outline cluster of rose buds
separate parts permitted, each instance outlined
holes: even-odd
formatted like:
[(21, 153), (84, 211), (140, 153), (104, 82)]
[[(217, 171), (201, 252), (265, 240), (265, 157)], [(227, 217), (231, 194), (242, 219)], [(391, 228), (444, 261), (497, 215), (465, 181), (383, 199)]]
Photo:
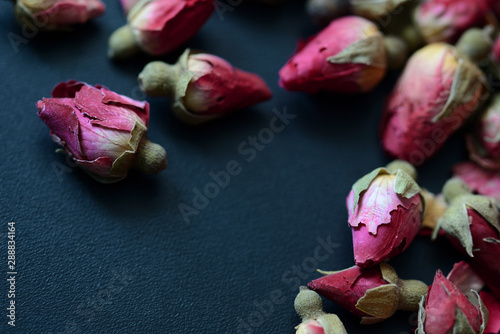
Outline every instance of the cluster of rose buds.
[(101, 15), (105, 12), (105, 6), (102, 1), (98, 0), (16, 0), (15, 7), (15, 14), (21, 24), (26, 24), (26, 22), (38, 22), (37, 27), (41, 29), (51, 30), (60, 29), (65, 29), (72, 25), (85, 23), (89, 20)]
[(319, 91), (326, 91), (340, 93), (352, 93), (367, 92), (373, 89), (384, 77), (389, 66), (393, 67), (402, 66), (406, 59), (406, 46), (404, 42), (394, 37), (384, 37), (375, 24), (363, 18), (352, 16), (348, 16), (333, 21), (317, 35), (311, 38), (300, 47), (298, 51), (283, 67), (280, 71), (280, 85), (284, 88), (291, 91), (302, 91), (310, 93), (315, 93)]
[(193, 52), (188, 49), (182, 55), (176, 64), (171, 65), (158, 61), (149, 63), (139, 75), (138, 80), (143, 91), (147, 94), (153, 96), (166, 96), (171, 99), (173, 112), (181, 120), (190, 124), (199, 124), (238, 110), (242, 109), (271, 98), (271, 93), (267, 85), (258, 75), (246, 72), (235, 68), (224, 59), (210, 54)]
[(75, 162), (99, 182), (108, 183), (119, 181), (127, 176), (129, 169), (134, 168), (148, 174), (156, 174), (165, 168), (167, 164), (165, 150), (160, 146), (149, 141), (146, 136), (149, 119), (149, 104), (145, 102), (139, 102), (113, 92), (101, 86), (91, 86), (81, 82), (71, 81), (61, 83), (55, 87), (52, 93), (52, 98), (45, 98), (37, 103), (39, 111), (38, 115), (50, 129), (53, 140), (62, 146)]
[(135, 1), (131, 0), (122, 2), (127, 13), (128, 24), (114, 32), (109, 39), (108, 55), (112, 58), (122, 58), (129, 57), (142, 50), (147, 53), (153, 55), (165, 54), (176, 49), (196, 34), (201, 27), (214, 11), (213, 1), (207, 0), (181, 0), (177, 1), (165, 0)]

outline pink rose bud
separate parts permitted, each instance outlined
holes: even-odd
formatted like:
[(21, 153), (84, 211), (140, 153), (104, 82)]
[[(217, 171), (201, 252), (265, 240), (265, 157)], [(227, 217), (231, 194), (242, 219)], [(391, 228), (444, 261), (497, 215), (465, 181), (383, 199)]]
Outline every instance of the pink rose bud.
[(36, 22), (36, 28), (41, 29), (51, 30), (54, 29), (63, 29), (75, 24), (82, 24), (98, 16), (102, 15), (105, 11), (105, 4), (99, 0), (17, 0), (15, 7), (16, 16), (21, 23), (25, 24), (27, 19), (30, 22)]
[(452, 282), (450, 282), (439, 269), (435, 276), (433, 284), (429, 288), (427, 295), (422, 299), (418, 316), (418, 327), (415, 334), (434, 334), (457, 333), (483, 333), (485, 327), (488, 322), (488, 312), (477, 292), (472, 290), (473, 296), (470, 301)]
[(188, 49), (183, 54), (175, 65), (171, 65), (158, 61), (149, 63), (140, 74), (138, 80), (143, 91), (147, 94), (153, 96), (168, 96), (172, 102), (172, 107), (177, 117), (186, 123), (197, 124), (211, 120), (269, 99), (272, 95), (267, 85), (258, 75), (237, 69), (224, 59), (210, 54), (193, 52)]
[(486, 22), (486, 16), (490, 9), (489, 0), (427, 0), (418, 7), (415, 13), (415, 21), (422, 35), (427, 43), (445, 42), (454, 44), (467, 29), (474, 27), (482, 27)]
[(418, 311), (418, 304), (421, 298), (427, 291), (427, 286), (421, 281), (399, 279), (394, 269), (386, 263), (382, 263), (376, 266), (364, 269), (357, 266), (341, 271), (333, 272), (320, 272), (326, 275), (309, 283), (307, 287), (343, 307), (362, 319), (361, 324), (372, 324), (380, 322), (392, 316), (397, 310)]
[(91, 86), (81, 82), (74, 81), (62, 82), (55, 87), (52, 93), (52, 98), (45, 98), (37, 103), (39, 111), (38, 115), (49, 128), (53, 140), (64, 148), (67, 153), (76, 163), (97, 180), (104, 183), (116, 182), (126, 177), (130, 168), (135, 168), (149, 174), (154, 174), (164, 169), (167, 163), (165, 150), (160, 146), (149, 141), (146, 137), (149, 118), (149, 104), (145, 102), (139, 102), (113, 92), (101, 86)]
[(368, 267), (393, 257), (404, 251), (411, 243), (420, 229), (423, 213), (423, 199), (420, 193), (421, 189), (415, 181), (416, 171), (410, 164), (402, 161), (396, 161), (383, 168), (379, 168), (366, 175), (355, 183), (347, 199), (347, 205), (349, 216), (349, 224), (352, 229), (355, 264), (361, 267)]
[(481, 291), (480, 296), (483, 302), (489, 313), (489, 321), (484, 333), (489, 334), (496, 334), (500, 333), (500, 298), (497, 298), (490, 293), (486, 291)]
[[(489, 96), (489, 86), (486, 78), (482, 71), (465, 55), (458, 51), (455, 47), (442, 43), (435, 43), (427, 46), (416, 52), (409, 60), (405, 69), (396, 86), (386, 101), (380, 127), (382, 144), (383, 148), (390, 157), (406, 160), (415, 165), (420, 165), (435, 154), (444, 144), (448, 138), (466, 122)], [(482, 31), (471, 31), (472, 35), (483, 35)], [(462, 45), (459, 50), (470, 49)]]
[(295, 299), (294, 304), (295, 310), (302, 319), (302, 323), (296, 327), (296, 334), (347, 334), (342, 322), (340, 320), (335, 314), (328, 314), (323, 311), (323, 308), (321, 298), (316, 292), (309, 290), (305, 287), (300, 287), (300, 291)]
[[(291, 91), (302, 91), (310, 93), (315, 93), (319, 91), (326, 91), (340, 93), (355, 93), (371, 91), (385, 76), (388, 63), (392, 63), (389, 57), (401, 58), (406, 52), (404, 43), (386, 43), (382, 34), (374, 23), (360, 17), (350, 16), (334, 20), (316, 36), (311, 38), (284, 66), (280, 71), (280, 86)], [(386, 51), (386, 46), (397, 50)], [(400, 58), (394, 62), (405, 63)]]
[(481, 115), (478, 120), (473, 133), (468, 135), (467, 140), (467, 146), (470, 158), (482, 167), (488, 169), (495, 171), (500, 171), (500, 94), (496, 94), (486, 109)]
[(458, 179), (451, 179), (444, 185), (443, 192), (450, 206), (438, 223), (434, 236), (440, 229), (444, 230), (447, 236), (456, 248), (469, 256), (468, 263), (477, 274), (490, 288), (494, 294), (500, 297), (500, 289), (498, 285), (500, 278), (500, 203), (492, 198), (479, 195), (473, 195), (467, 185)]
[(149, 1), (142, 1), (132, 7), (128, 15), (128, 24), (114, 32), (109, 40), (108, 56), (112, 58), (125, 58), (133, 55), (141, 50), (149, 54), (154, 55), (166, 54), (176, 49), (193, 37), (211, 15), (215, 8), (212, 0), (153, 0)]
[(465, 162), (457, 164), (453, 168), (453, 176), (460, 179), (467, 184), (468, 187), (479, 194), (495, 198), (496, 200), (500, 201), (500, 171), (498, 172), (487, 170), (472, 162)]

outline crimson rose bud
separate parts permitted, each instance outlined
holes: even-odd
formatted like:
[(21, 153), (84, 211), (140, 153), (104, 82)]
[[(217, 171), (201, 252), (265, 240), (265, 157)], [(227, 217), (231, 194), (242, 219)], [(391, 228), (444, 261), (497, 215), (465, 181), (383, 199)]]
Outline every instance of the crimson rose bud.
[(398, 310), (417, 311), (420, 298), (427, 292), (427, 286), (420, 281), (399, 279), (394, 269), (386, 263), (381, 264), (365, 269), (355, 266), (342, 271), (332, 272), (320, 272), (326, 275), (309, 283), (308, 288), (338, 304), (362, 319), (361, 324), (372, 324), (380, 322), (390, 317)]
[(258, 75), (237, 69), (224, 59), (210, 54), (193, 52), (187, 49), (174, 66), (158, 61), (149, 63), (140, 74), (138, 80), (143, 91), (147, 94), (153, 96), (168, 96), (172, 101), (172, 107), (177, 117), (186, 123), (195, 124), (201, 123), (253, 105), (271, 98), (271, 93), (267, 85)]
[(472, 290), (474, 299), (470, 300), (451, 282), (438, 270), (435, 276), (433, 284), (429, 288), (427, 296), (422, 298), (418, 318), (418, 327), (416, 334), (474, 333), (483, 333), (485, 327), (488, 322), (488, 313), (477, 292)]
[(423, 198), (420, 193), (421, 189), (415, 181), (416, 171), (410, 164), (402, 161), (396, 161), (384, 168), (379, 168), (366, 175), (355, 183), (347, 199), (347, 205), (349, 216), (349, 224), (352, 230), (355, 264), (361, 267), (366, 267), (377, 264), (402, 252), (409, 246), (419, 231), (422, 222), (423, 210)]
[(165, 168), (167, 163), (165, 150), (160, 146), (149, 141), (146, 137), (149, 118), (149, 104), (145, 102), (139, 102), (113, 92), (101, 86), (92, 86), (78, 81), (70, 81), (61, 83), (55, 87), (52, 93), (52, 98), (45, 98), (37, 103), (39, 111), (38, 115), (49, 128), (53, 140), (62, 146), (67, 153), (73, 158), (76, 163), (97, 180), (104, 183), (116, 182), (126, 177), (130, 168), (136, 168), (146, 173), (154, 174)]
[(212, 0), (152, 0), (148, 1), (140, 1), (131, 8), (127, 18), (128, 24), (114, 32), (109, 40), (108, 56), (112, 58), (123, 58), (128, 57), (141, 50), (149, 54), (154, 55), (166, 54), (174, 50), (189, 40), (202, 26), (214, 11), (214, 5)]
[(467, 184), (468, 187), (479, 194), (495, 198), (496, 200), (500, 201), (500, 171), (498, 172), (487, 170), (479, 166), (473, 162), (464, 162), (458, 164), (453, 167), (453, 176), (460, 179)]
[(354, 93), (370, 91), (380, 82), (385, 75), (388, 64), (388, 53), (385, 48), (397, 47), (399, 51), (391, 50), (390, 55), (400, 56), (405, 53), (405, 44), (385, 43), (384, 37), (375, 24), (363, 18), (352, 16), (348, 16), (333, 21), (317, 35), (308, 40), (284, 66), (279, 72), (280, 80), (280, 86), (291, 91), (302, 91), (310, 93), (315, 93), (319, 91), (325, 91), (341, 93)]
[(36, 26), (40, 29), (44, 29), (48, 30), (55, 29), (66, 28), (71, 25), (84, 23), (91, 19), (101, 15), (105, 12), (105, 6), (103, 2), (99, 0), (17, 0), (15, 7), (16, 16), (23, 25), (26, 21), (39, 23)]

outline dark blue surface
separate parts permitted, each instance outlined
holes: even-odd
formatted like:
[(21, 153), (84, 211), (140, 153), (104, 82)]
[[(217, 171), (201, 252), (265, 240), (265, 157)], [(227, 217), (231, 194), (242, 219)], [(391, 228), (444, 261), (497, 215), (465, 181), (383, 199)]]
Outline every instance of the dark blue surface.
[[(56, 83), (70, 79), (102, 84), (119, 93), (143, 100), (135, 78), (150, 58), (141, 56), (129, 62), (111, 63), (106, 57), (107, 37), (125, 22), (117, 1), (109, 1), (106, 15), (70, 33), (38, 33), (14, 53), (7, 34), (23, 35), (12, 14), (10, 2), (0, 2), (0, 87), (2, 124), (0, 134), (1, 170), (0, 258), (4, 259), (0, 274), (7, 275), (7, 221), (17, 222), (17, 316), (15, 329), (7, 326), (7, 282), (0, 286), (1, 332), (28, 333), (292, 333), (299, 320), (292, 306), (298, 287), (319, 276), (314, 269), (339, 270), (353, 265), (351, 234), (346, 222), (345, 198), (353, 182), (364, 174), (388, 162), (379, 148), (377, 129), (384, 97), (397, 77), (392, 73), (375, 92), (362, 96), (343, 97), (325, 94), (317, 96), (286, 92), (278, 87), (278, 71), (293, 52), (298, 39), (316, 31), (303, 11), (303, 2), (292, 1), (276, 8), (246, 1), (220, 16), (215, 14), (188, 46), (219, 55), (240, 68), (261, 74), (274, 92), (273, 100), (196, 129), (181, 124), (171, 115), (167, 99), (148, 99), (152, 106), (149, 138), (165, 147), (169, 157), (168, 169), (154, 178), (133, 173), (118, 185), (99, 185), (78, 168), (73, 168), (58, 154), (45, 126), (36, 115), (35, 101), (48, 96)], [(418, 238), (406, 252), (391, 262), (403, 278), (415, 278), (430, 283), (437, 267), (447, 273), (458, 256), (447, 243), (437, 244)], [(465, 158), (462, 138), (456, 135), (437, 157), (420, 169), (420, 184), (437, 192), (448, 177), (452, 164)], [(230, 161), (238, 162), (242, 170), (187, 224), (178, 208), (181, 203), (192, 206), (195, 193), (212, 181), (209, 173), (223, 170)], [(357, 319), (329, 301), (324, 303), (328, 311), (339, 314), (349, 333), (411, 333), (415, 314), (401, 312), (381, 325), (361, 327)], [(274, 110), (285, 110), (296, 117), (253, 157), (245, 143), (269, 126)], [(321, 249), (326, 241), (337, 247)], [(181, 50), (167, 59), (174, 60)]]

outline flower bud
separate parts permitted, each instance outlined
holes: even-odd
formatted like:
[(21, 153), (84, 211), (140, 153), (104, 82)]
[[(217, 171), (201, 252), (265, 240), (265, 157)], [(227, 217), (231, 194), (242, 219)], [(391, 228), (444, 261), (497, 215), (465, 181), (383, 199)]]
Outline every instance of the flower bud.
[(402, 75), (386, 102), (380, 128), (383, 148), (389, 156), (409, 161), (414, 165), (420, 165), (437, 152), (451, 135), (462, 126), (487, 98), (489, 94), (489, 85), (483, 72), (465, 56), (458, 53), (454, 47), (443, 43), (435, 43), (427, 46), (418, 51), (410, 58)]
[(382, 263), (373, 267), (363, 269), (357, 266), (338, 272), (320, 272), (326, 275), (309, 283), (308, 288), (338, 304), (362, 319), (361, 324), (372, 324), (380, 322), (390, 317), (398, 310), (417, 311), (420, 298), (427, 292), (427, 286), (421, 281), (399, 279), (394, 269), (386, 263)]
[(305, 287), (300, 287), (300, 291), (294, 302), (294, 306), (298, 314), (302, 318), (302, 323), (296, 327), (296, 334), (347, 334), (347, 333), (340, 319), (334, 314), (327, 314), (323, 312), (323, 308), (321, 298), (316, 292), (309, 290)]
[(443, 192), (450, 206), (438, 223), (434, 236), (441, 228), (456, 248), (469, 256), (468, 261), (471, 267), (490, 288), (495, 295), (500, 296), (500, 289), (498, 285), (500, 278), (500, 203), (492, 198), (479, 195), (473, 195), (465, 183), (458, 179), (451, 179), (444, 185)]
[(490, 293), (486, 291), (481, 291), (480, 296), (489, 314), (489, 321), (485, 330), (484, 333), (488, 333), (497, 334), (500, 332), (500, 298), (495, 297)]
[(265, 82), (256, 74), (245, 72), (234, 67), (224, 59), (210, 54), (193, 52), (188, 49), (183, 54), (175, 65), (171, 65), (161, 62), (153, 62), (148, 64), (140, 74), (138, 80), (142, 89), (146, 94), (154, 96), (168, 96), (172, 101), (172, 107), (177, 117), (184, 122), (192, 124), (198, 124), (253, 105), (271, 98), (271, 93)]
[(69, 26), (76, 24), (82, 24), (98, 16), (102, 15), (105, 11), (105, 4), (99, 0), (16, 0), (15, 9), (16, 16), (21, 23), (25, 23), (25, 19), (31, 22), (36, 22), (39, 29), (51, 30), (56, 29), (65, 29)]
[(489, 11), (489, 5), (488, 0), (427, 0), (418, 7), (415, 13), (415, 21), (422, 35), (427, 43), (444, 42), (451, 43), (455, 43), (466, 30), (473, 27), (480, 27), (486, 23), (486, 16)]
[(128, 15), (128, 14), (133, 7), (139, 2), (142, 0), (120, 0), (121, 4), (125, 14)]
[[(194, 36), (201, 27), (210, 16), (214, 10), (213, 1), (207, 0), (181, 0), (177, 1), (165, 0), (142, 0), (134, 5), (130, 2), (127, 2), (133, 6), (128, 14), (128, 24), (114, 32), (109, 40), (108, 56), (112, 58), (123, 58), (128, 57), (141, 50), (152, 55), (156, 55), (165, 54), (174, 50)], [(125, 11), (130, 7), (126, 3)]]
[(145, 102), (139, 102), (113, 92), (101, 86), (91, 86), (84, 83), (74, 81), (62, 82), (55, 87), (52, 93), (52, 98), (45, 98), (37, 103), (39, 111), (38, 115), (51, 131), (51, 135), (54, 141), (62, 146), (70, 157), (89, 174), (97, 180), (104, 183), (116, 182), (126, 177), (130, 168), (135, 168), (149, 174), (158, 173), (166, 167), (166, 153), (162, 147), (149, 141), (146, 137), (149, 118), (149, 104)]
[(500, 171), (500, 94), (496, 94), (491, 101), (484, 112), (480, 116), (478, 120), (473, 133), (468, 135), (467, 140), (467, 147), (469, 151), (469, 155), (471, 159), (482, 167), (488, 169), (495, 171)]
[(361, 267), (366, 267), (377, 264), (402, 252), (409, 246), (417, 234), (421, 226), (424, 203), (420, 193), (420, 188), (414, 179), (416, 172), (410, 164), (402, 161), (397, 161), (398, 165), (393, 163), (384, 168), (379, 168), (366, 175), (355, 183), (347, 199), (347, 205), (349, 216), (349, 224), (352, 229), (355, 264)]
[[(437, 223), (447, 209), (448, 207), (443, 195), (441, 194), (436, 195), (425, 189), (422, 189), (421, 194), (425, 201), (425, 210), (421, 228), (424, 229), (428, 229), (425, 231), (432, 231), (436, 227)], [(419, 231), (419, 233), (424, 234), (423, 231)], [(430, 233), (427, 233), (426, 236), (430, 236)]]
[(356, 93), (370, 91), (380, 82), (385, 75), (387, 67), (387, 56), (383, 36), (375, 24), (365, 19), (353, 16), (338, 19), (333, 21), (317, 35), (309, 40), (284, 66), (280, 71), (280, 86), (291, 91), (302, 91), (310, 93), (315, 93), (319, 91), (326, 91), (340, 93)]
[(483, 168), (472, 162), (465, 162), (454, 165), (453, 169), (453, 177), (458, 178), (465, 182), (469, 188), (479, 194), (495, 198), (496, 200), (500, 201), (500, 172), (491, 171)]
[(483, 333), (488, 320), (488, 313), (477, 292), (472, 290), (473, 296), (470, 300), (451, 282), (438, 270), (435, 276), (433, 283), (429, 288), (427, 295), (421, 299), (418, 317), (418, 326), (416, 334), (472, 333)]

